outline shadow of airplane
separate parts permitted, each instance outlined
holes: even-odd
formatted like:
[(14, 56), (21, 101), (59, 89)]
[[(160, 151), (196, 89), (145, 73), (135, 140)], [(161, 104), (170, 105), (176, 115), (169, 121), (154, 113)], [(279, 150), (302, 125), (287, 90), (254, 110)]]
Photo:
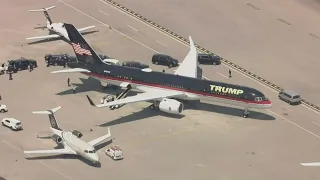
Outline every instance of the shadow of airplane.
[(57, 155), (43, 156), (27, 157), (24, 159), (31, 160), (46, 160), (63, 159), (78, 159), (84, 163), (92, 167), (99, 168), (101, 168), (101, 163), (99, 162), (95, 164), (92, 164), (94, 163), (86, 159), (81, 156), (77, 155), (71, 155), (67, 154), (69, 155)]

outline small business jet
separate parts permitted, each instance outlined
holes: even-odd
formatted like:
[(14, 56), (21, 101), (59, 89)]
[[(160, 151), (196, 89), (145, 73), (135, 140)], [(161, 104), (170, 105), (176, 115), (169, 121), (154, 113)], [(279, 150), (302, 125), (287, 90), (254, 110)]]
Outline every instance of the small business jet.
[(81, 138), (83, 135), (82, 133), (76, 130), (75, 130), (71, 132), (67, 132), (60, 129), (54, 115), (54, 113), (58, 111), (58, 110), (62, 108), (60, 106), (53, 109), (44, 111), (36, 111), (32, 113), (37, 114), (46, 114), (49, 116), (49, 120), (51, 125), (51, 128), (50, 128), (53, 133), (52, 139), (58, 144), (62, 144), (64, 147), (63, 149), (43, 150), (28, 151), (24, 151), (25, 154), (30, 154), (61, 155), (70, 154), (75, 155), (79, 155), (90, 161), (95, 165), (99, 162), (99, 157), (94, 147), (100, 144), (107, 139), (111, 137), (111, 133), (109, 128), (108, 127), (108, 132), (107, 134), (103, 136), (88, 142), (83, 141)]
[[(31, 12), (44, 12), (44, 14), (47, 20), (47, 25), (44, 27), (42, 27), (43, 29), (46, 28), (49, 30), (49, 35), (34, 37), (25, 38), (28, 40), (47, 39), (50, 39), (62, 37), (69, 41), (70, 40), (68, 36), (68, 34), (64, 26), (64, 23), (58, 22), (60, 23), (53, 23), (47, 11), (51, 9), (55, 8), (55, 6), (51, 6), (51, 7), (34, 10), (28, 10)], [(94, 26), (90, 26), (86, 27), (78, 29), (79, 32), (83, 32), (84, 31), (96, 27)]]
[(189, 37), (190, 45), (190, 51), (174, 74), (159, 72), (155, 72), (150, 69), (139, 69), (105, 64), (101, 59), (72, 24), (65, 24), (70, 40), (72, 46), (77, 57), (78, 62), (68, 63), (68, 67), (73, 69), (62, 70), (51, 72), (54, 73), (70, 73), (75, 72), (84, 74), (104, 82), (127, 88), (124, 93), (131, 89), (135, 89), (143, 92), (134, 96), (126, 97), (121, 93), (114, 101), (102, 104), (95, 105), (88, 95), (87, 97), (91, 105), (100, 108), (109, 107), (143, 101), (152, 101), (151, 109), (160, 110), (168, 113), (179, 114), (183, 111), (184, 105), (176, 99), (191, 100), (195, 100), (208, 99), (217, 102), (239, 106), (245, 108), (243, 117), (248, 117), (249, 113), (248, 108), (266, 109), (271, 107), (271, 103), (263, 93), (253, 88), (237, 85), (197, 78), (198, 53), (191, 37)]

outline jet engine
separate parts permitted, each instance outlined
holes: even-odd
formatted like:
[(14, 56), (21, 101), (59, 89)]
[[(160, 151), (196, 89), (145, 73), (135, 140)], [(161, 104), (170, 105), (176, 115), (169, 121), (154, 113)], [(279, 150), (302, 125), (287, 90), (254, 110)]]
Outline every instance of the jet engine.
[(52, 138), (55, 142), (59, 144), (60, 143), (62, 143), (62, 138), (59, 136), (55, 134), (52, 136)]
[(84, 135), (82, 133), (76, 130), (75, 130), (71, 132), (73, 133), (72, 134), (78, 137), (79, 138), (80, 138)]
[(162, 101), (158, 102), (154, 102), (154, 105), (153, 103), (152, 108), (165, 112), (173, 114), (179, 114), (183, 111), (184, 107), (183, 103), (182, 103), (178, 101), (177, 100), (164, 98)]

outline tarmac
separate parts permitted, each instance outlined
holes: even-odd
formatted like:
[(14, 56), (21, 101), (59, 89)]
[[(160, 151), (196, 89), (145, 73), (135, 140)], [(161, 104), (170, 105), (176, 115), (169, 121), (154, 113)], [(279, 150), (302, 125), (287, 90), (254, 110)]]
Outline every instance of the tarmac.
[[(93, 178), (98, 179), (135, 179), (139, 180), (158, 179), (234, 179), (252, 180), (261, 179), (320, 179), (318, 168), (301, 167), (300, 162), (320, 161), (319, 151), (320, 127), (319, 114), (301, 106), (290, 106), (279, 100), (274, 91), (235, 72), (232, 78), (227, 78), (228, 70), (225, 66), (202, 66), (205, 77), (213, 80), (245, 85), (261, 90), (274, 103), (270, 110), (251, 111), (250, 118), (242, 118), (243, 109), (206, 102), (185, 102), (186, 109), (180, 117), (150, 110), (147, 102), (136, 103), (127, 105), (118, 110), (100, 109), (90, 106), (85, 96), (87, 94), (98, 104), (105, 93), (115, 94), (115, 90), (102, 90), (99, 82), (80, 74), (50, 74), (50, 72), (64, 67), (46, 67), (44, 56), (48, 53), (67, 53), (74, 55), (72, 47), (62, 40), (32, 44), (28, 44), (24, 38), (48, 34), (46, 30), (36, 29), (33, 27), (46, 24), (43, 13), (29, 13), (28, 9), (36, 9), (54, 5), (58, 7), (48, 11), (54, 23), (60, 21), (74, 24), (78, 28), (94, 25), (99, 32), (83, 35), (96, 51), (122, 61), (140, 61), (149, 65), (153, 70), (173, 72), (166, 67), (152, 65), (151, 58), (154, 53), (165, 53), (177, 58), (181, 62), (188, 52), (188, 48), (180, 43), (100, 1), (96, 0), (89, 3), (85, 1), (39, 1), (25, 2), (4, 0), (0, 9), (5, 14), (14, 13), (10, 18), (0, 17), (0, 23), (7, 25), (0, 30), (1, 40), (0, 47), (0, 62), (21, 57), (37, 59), (39, 67), (32, 72), (26, 70), (13, 75), (13, 80), (9, 80), (8, 75), (0, 75), (0, 92), (2, 96), (0, 103), (8, 105), (9, 113), (0, 114), (0, 118), (11, 117), (21, 120), (24, 126), (24, 131), (13, 132), (5, 127), (0, 127), (0, 176), (10, 180), (75, 179), (79, 180)], [(98, 150), (101, 162), (101, 167), (94, 167), (81, 158), (75, 157), (62, 157), (27, 159), (21, 150), (52, 149), (56, 144), (50, 139), (36, 137), (50, 135), (48, 117), (44, 115), (33, 115), (32, 111), (50, 109), (62, 105), (61, 110), (55, 114), (60, 127), (65, 130), (78, 130), (84, 134), (83, 139), (89, 141), (107, 133), (107, 127), (110, 127), (114, 141)], [(124, 160), (114, 161), (105, 154), (106, 148), (117, 144), (124, 150)], [(186, 28), (184, 32), (192, 36), (195, 43), (202, 45), (201, 35), (213, 36), (213, 32), (190, 33), (190, 29)], [(215, 46), (229, 52), (230, 57), (234, 54), (233, 47), (227, 48), (220, 38)], [(72, 94), (71, 87), (67, 86), (67, 77), (77, 86), (77, 94)], [(263, 70), (248, 66), (249, 70), (258, 71)], [(182, 3), (175, 5), (186, 7)], [(191, 20), (187, 17), (184, 21)], [(274, 77), (277, 71), (273, 71)]]

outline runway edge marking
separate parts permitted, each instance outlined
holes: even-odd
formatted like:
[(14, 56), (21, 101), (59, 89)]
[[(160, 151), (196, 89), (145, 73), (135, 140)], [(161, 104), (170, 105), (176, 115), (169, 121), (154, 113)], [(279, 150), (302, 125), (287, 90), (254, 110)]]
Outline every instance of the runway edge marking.
[[(150, 20), (131, 10), (127, 8), (112, 0), (101, 0), (99, 1), (104, 2), (124, 12), (141, 21), (151, 26), (169, 36), (177, 40), (183, 44), (185, 45), (189, 45), (189, 40), (165, 28), (155, 23)], [(226, 59), (222, 58), (222, 63), (228, 67), (234, 69), (235, 69), (245, 75), (257, 81), (262, 83), (278, 92), (280, 92), (284, 89), (270, 82), (251, 72), (241, 67)], [(304, 99), (302, 99), (302, 104), (309, 109), (314, 111), (318, 113), (318, 115), (320, 111), (320, 107)], [(200, 52), (208, 54), (215, 55), (215, 54), (208, 50), (196, 44), (195, 45)]]

